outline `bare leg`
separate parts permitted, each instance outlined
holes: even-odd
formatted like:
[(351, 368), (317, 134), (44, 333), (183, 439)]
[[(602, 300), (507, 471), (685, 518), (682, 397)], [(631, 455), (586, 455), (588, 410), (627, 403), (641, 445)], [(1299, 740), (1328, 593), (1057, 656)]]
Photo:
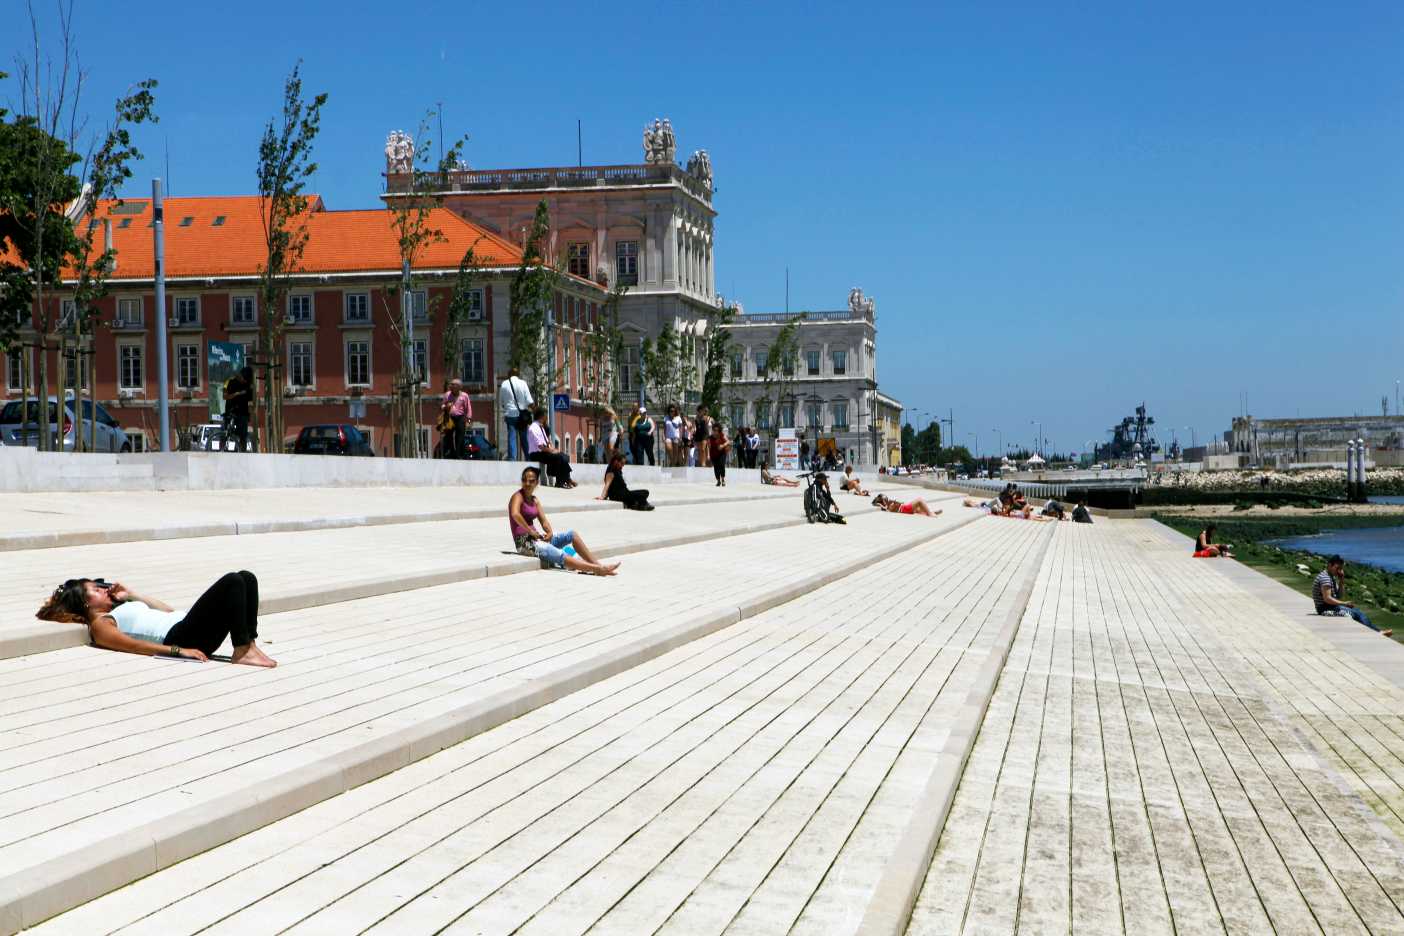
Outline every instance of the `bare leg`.
[[(572, 544), (578, 557), (566, 557), (567, 566), (573, 568), (577, 571), (585, 571), (600, 575), (613, 575), (620, 563), (606, 564), (602, 563), (592, 553), (579, 534), (574, 534)], [(581, 567), (577, 568), (570, 565), (573, 558), (581, 559)]]
[(276, 661), (269, 657), (257, 646), (255, 642), (251, 642), (234, 648), (231, 658), (232, 663), (272, 668), (277, 665)]
[(933, 512), (923, 499), (918, 498), (915, 502), (914, 507), (914, 513), (930, 517), (942, 512), (939, 510)]
[(566, 568), (572, 571), (601, 576), (610, 576), (615, 575), (619, 566), (618, 562), (607, 565), (586, 561), (577, 556), (571, 556), (567, 555), (564, 560)]

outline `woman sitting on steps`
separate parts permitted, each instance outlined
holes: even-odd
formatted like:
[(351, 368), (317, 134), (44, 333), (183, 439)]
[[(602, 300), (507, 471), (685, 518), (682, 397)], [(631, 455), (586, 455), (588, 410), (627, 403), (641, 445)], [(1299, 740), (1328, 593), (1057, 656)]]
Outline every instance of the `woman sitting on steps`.
[(624, 456), (620, 451), (611, 452), (605, 473), (601, 493), (595, 500), (607, 500), (619, 502), (627, 509), (646, 511), (654, 510), (654, 506), (648, 503), (649, 490), (645, 489), (631, 490), (623, 478)]
[(277, 666), (254, 642), (257, 635), (258, 589), (256, 577), (248, 570), (225, 574), (204, 593), (187, 612), (177, 611), (163, 601), (137, 594), (121, 584), (86, 578), (69, 579), (58, 587), (35, 615), (41, 620), (86, 624), (94, 646), (136, 654), (183, 657), (203, 662), (216, 652), (227, 636), (233, 644), (232, 663), (266, 667)]
[(543, 568), (567, 569), (602, 576), (615, 575), (620, 563), (604, 564), (598, 562), (582, 539), (571, 530), (555, 533), (544, 510), (534, 493), (539, 483), (540, 469), (530, 466), (521, 471), (521, 487), (509, 500), (509, 525), (517, 553), (539, 559)]

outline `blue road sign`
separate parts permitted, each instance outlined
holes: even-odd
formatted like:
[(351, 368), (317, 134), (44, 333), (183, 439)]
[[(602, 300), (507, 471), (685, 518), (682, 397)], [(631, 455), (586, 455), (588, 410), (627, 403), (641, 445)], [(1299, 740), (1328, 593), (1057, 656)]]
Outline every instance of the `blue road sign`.
[(568, 412), (571, 406), (570, 395), (565, 393), (557, 393), (553, 395), (553, 409), (557, 412)]

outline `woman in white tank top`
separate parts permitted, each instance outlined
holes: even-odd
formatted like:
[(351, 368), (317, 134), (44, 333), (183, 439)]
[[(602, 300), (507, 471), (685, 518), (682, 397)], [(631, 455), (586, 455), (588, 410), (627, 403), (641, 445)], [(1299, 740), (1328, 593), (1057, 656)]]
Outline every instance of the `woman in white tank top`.
[(215, 653), (227, 638), (233, 645), (233, 663), (269, 667), (277, 664), (256, 645), (258, 598), (257, 578), (249, 571), (241, 571), (225, 574), (202, 595), (188, 611), (178, 611), (162, 601), (135, 593), (120, 583), (109, 583), (101, 579), (69, 579), (57, 588), (35, 616), (44, 620), (87, 625), (95, 646), (137, 654), (176, 656), (203, 661)]

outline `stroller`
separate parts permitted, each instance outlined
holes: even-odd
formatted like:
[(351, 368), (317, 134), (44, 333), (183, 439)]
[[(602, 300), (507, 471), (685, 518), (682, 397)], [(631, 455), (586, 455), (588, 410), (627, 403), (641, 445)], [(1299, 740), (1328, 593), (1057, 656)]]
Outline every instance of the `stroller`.
[(827, 483), (827, 476), (821, 472), (807, 472), (798, 476), (806, 480), (807, 487), (804, 496), (804, 506), (806, 519), (810, 523), (828, 523), (845, 524), (846, 520), (838, 510), (831, 496)]

